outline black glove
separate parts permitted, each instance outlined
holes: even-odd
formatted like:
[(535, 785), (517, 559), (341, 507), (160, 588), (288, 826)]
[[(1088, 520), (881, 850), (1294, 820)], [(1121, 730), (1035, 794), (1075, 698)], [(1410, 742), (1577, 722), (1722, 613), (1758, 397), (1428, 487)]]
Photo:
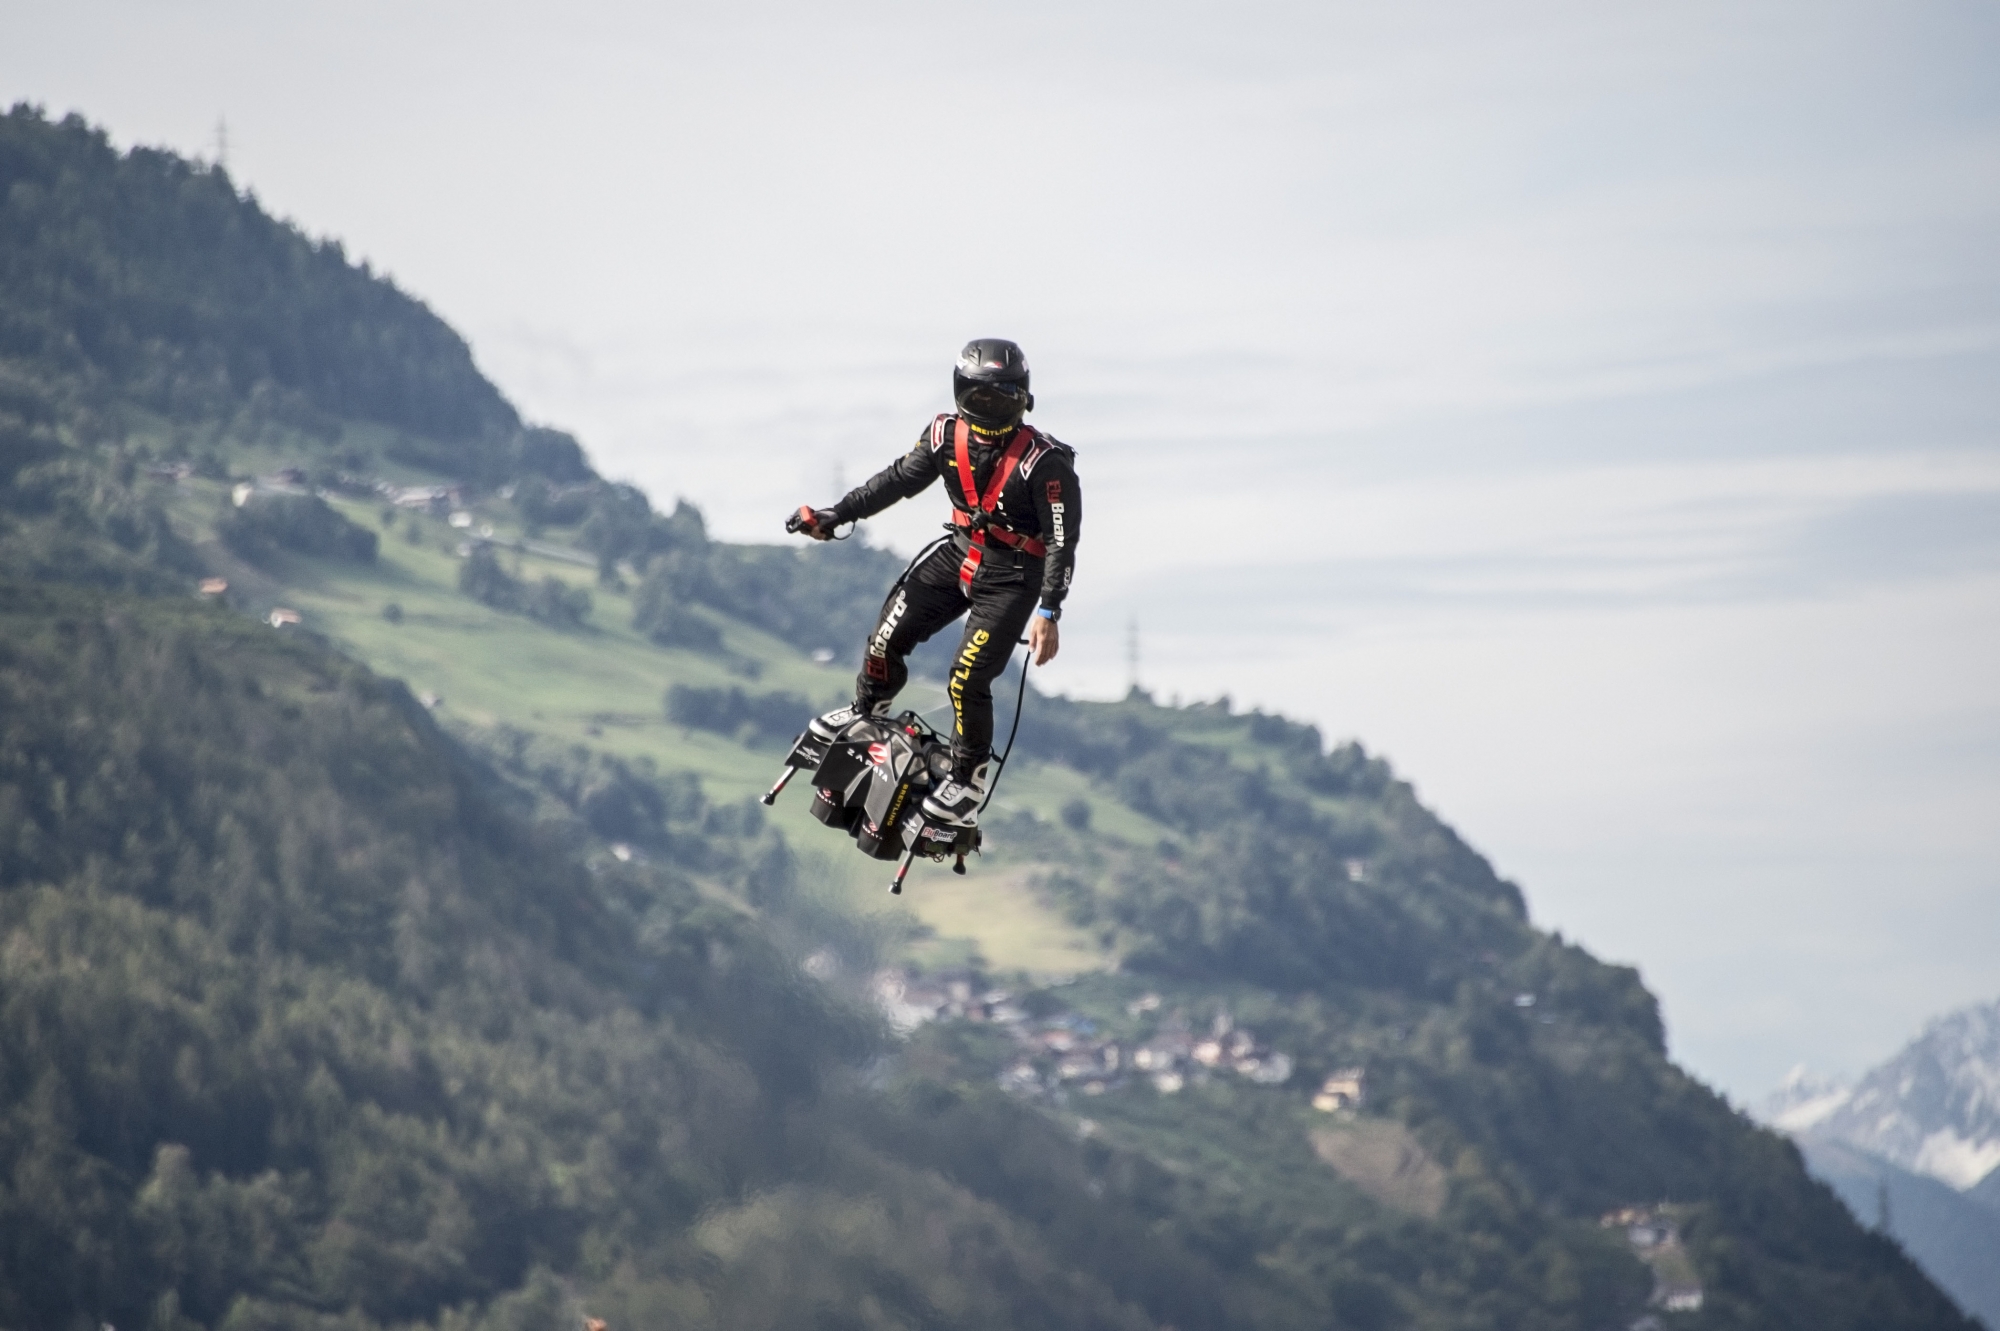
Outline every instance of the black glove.
[(833, 539), (833, 532), (837, 522), (836, 515), (830, 510), (815, 510), (807, 506), (801, 506), (786, 522), (787, 533), (804, 533), (813, 539), (823, 541)]

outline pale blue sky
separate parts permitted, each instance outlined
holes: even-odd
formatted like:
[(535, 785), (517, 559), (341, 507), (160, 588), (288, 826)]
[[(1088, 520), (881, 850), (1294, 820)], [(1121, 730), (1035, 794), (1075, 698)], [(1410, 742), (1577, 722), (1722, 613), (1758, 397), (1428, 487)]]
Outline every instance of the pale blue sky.
[[(0, 3), (0, 96), (82, 111), (119, 139), (208, 152), (226, 115), (233, 172), (273, 208), (389, 271), (468, 334), (482, 363), (531, 415), (575, 429), (608, 471), (699, 502), (726, 536), (775, 540), (781, 514), (881, 465), (942, 405), (950, 355), (970, 335), (1016, 336), (1035, 362), (1041, 423), (1080, 447), (1091, 520), (1055, 687), (1097, 695), (1122, 688), (1125, 622), (1140, 618), (1146, 681), (1158, 691), (1280, 708), (1382, 751), (1526, 892), (1538, 919), (1646, 972), (1682, 1060), (1739, 1097), (1756, 1097), (1796, 1061), (1854, 1071), (1889, 1053), (1933, 1012), (2000, 993), (2000, 87), (2000, 8), (1988, 3), (808, 6)], [(935, 503), (876, 525), (880, 538), (908, 545), (936, 521)]]

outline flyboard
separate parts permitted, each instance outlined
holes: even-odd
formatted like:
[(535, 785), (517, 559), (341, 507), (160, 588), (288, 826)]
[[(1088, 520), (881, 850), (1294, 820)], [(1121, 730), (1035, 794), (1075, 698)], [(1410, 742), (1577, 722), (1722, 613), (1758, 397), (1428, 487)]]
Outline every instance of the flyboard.
[[(814, 819), (848, 834), (862, 853), (880, 861), (900, 861), (889, 891), (899, 895), (914, 860), (919, 856), (939, 862), (951, 857), (954, 874), (966, 873), (966, 857), (981, 850), (981, 828), (927, 820), (921, 808), (926, 794), (951, 776), (950, 743), (916, 712), (906, 711), (892, 717), (859, 717), (830, 740), (819, 739), (808, 727), (797, 736), (777, 780), (761, 801), (769, 807), (798, 772), (812, 772)], [(996, 757), (985, 803), (990, 802), (1011, 751), (1025, 693), (1027, 663), (1024, 658), (1014, 718), (1005, 750)]]

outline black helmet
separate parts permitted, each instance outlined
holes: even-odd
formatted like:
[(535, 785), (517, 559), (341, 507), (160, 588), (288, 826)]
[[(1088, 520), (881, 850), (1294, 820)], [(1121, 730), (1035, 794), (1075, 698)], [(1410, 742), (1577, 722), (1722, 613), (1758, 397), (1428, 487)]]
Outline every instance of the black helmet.
[(983, 338), (968, 343), (959, 356), (953, 375), (954, 399), (961, 417), (983, 432), (998, 433), (1011, 430), (1019, 424), (1024, 413), (1033, 409), (1029, 368), (1024, 354), (1017, 344), (1003, 339)]

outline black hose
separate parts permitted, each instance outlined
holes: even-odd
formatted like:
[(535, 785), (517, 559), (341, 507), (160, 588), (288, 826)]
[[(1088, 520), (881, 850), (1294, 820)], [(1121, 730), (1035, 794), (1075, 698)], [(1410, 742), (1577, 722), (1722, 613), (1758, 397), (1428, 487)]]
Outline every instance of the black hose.
[(948, 525), (946, 535), (937, 538), (922, 548), (911, 560), (892, 585), (892, 591), (896, 588), (903, 586), (915, 568), (935, 551), (953, 539), (952, 530)]
[[(1005, 747), (995, 763), (996, 768), (985, 798), (978, 809), (981, 815), (991, 802), (997, 792), (998, 781), (1003, 774), (1014, 744), (1023, 707), (1028, 671), (1033, 659), (1033, 647), (1024, 655), (1017, 695), (1016, 707)], [(1027, 645), (1027, 640), (1022, 638), (1021, 645)]]

